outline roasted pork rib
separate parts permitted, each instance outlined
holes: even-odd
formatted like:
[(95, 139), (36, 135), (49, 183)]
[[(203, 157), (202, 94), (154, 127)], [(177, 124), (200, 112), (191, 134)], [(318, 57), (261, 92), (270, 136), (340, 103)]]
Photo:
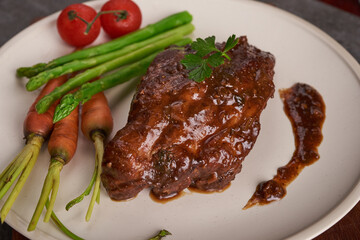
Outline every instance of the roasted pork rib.
[[(173, 197), (189, 186), (207, 191), (221, 190), (227, 186), (241, 170), (242, 162), (253, 146), (259, 133), (260, 128), (259, 117), (269, 98), (273, 96), (274, 90), (273, 77), (275, 60), (272, 54), (260, 50), (248, 44), (246, 37), (240, 37), (240, 42), (227, 54), (231, 57), (231, 61), (226, 60), (224, 64), (214, 70), (211, 77), (200, 83), (188, 79), (188, 72), (180, 62), (186, 53), (191, 51), (190, 46), (184, 49), (174, 48), (169, 48), (157, 56), (139, 85), (130, 110), (128, 122), (106, 146), (103, 165), (102, 181), (110, 197), (115, 200), (122, 200), (134, 197), (144, 188), (150, 187), (154, 195), (160, 199)], [(220, 49), (224, 47), (223, 43), (216, 46)]]

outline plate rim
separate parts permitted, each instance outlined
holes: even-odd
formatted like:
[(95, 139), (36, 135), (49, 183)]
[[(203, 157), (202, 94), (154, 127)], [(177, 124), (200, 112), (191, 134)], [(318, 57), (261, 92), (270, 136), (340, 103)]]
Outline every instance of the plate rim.
[[(329, 229), (339, 221), (354, 208), (354, 207), (360, 200), (360, 176), (359, 176), (356, 184), (352, 188), (352, 189), (345, 198), (341, 201), (332, 209), (318, 220), (308, 226), (285, 238), (286, 239), (297, 240), (312, 239)], [(263, 4), (282, 14), (286, 17), (290, 19), (296, 24), (300, 26), (303, 25), (304, 29), (310, 32), (328, 46), (346, 63), (356, 76), (359, 84), (360, 84), (360, 65), (357, 61), (344, 47), (328, 34), (318, 27), (304, 19), (299, 17), (294, 14), (273, 5), (266, 3), (255, 1), (250, 2)], [(231, 1), (238, 1), (236, 0), (228, 0)]]
[[(229, 2), (246, 2), (246, 4), (250, 4), (261, 5), (262, 7), (271, 11), (276, 11), (287, 19), (298, 26), (300, 26), (316, 37), (329, 47), (347, 64), (357, 78), (359, 85), (360, 83), (360, 65), (358, 62), (344, 47), (328, 34), (315, 25), (300, 17), (292, 13), (270, 4), (252, 0), (225, 0)], [(318, 220), (308, 226), (285, 238), (287, 239), (299, 240), (306, 239), (311, 239), (321, 234), (338, 222), (342, 218), (360, 201), (360, 175), (355, 185), (353, 185), (352, 190), (333, 208)], [(5, 222), (14, 229), (30, 239), (37, 233), (37, 237), (48, 239), (57, 239), (50, 233), (42, 230), (38, 228), (31, 232), (26, 231), (26, 221), (17, 213), (12, 210), (11, 209), (5, 221)], [(0, 47), (0, 55), (1, 55), (18, 42), (23, 36), (49, 22), (54, 20), (61, 10), (59, 10), (30, 25), (12, 37)], [(82, 2), (85, 4), (93, 6), (106, 1), (104, 0)], [(25, 231), (19, 230), (17, 228), (25, 226)], [(219, 3), (222, 0), (209, 0), (213, 2)]]

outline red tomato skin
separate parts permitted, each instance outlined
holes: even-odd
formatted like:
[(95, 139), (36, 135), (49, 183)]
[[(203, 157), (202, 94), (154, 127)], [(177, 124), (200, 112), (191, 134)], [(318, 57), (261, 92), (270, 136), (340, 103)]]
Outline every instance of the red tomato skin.
[(91, 7), (84, 4), (73, 4), (66, 7), (60, 14), (57, 20), (57, 27), (59, 34), (64, 41), (73, 46), (78, 47), (82, 47), (87, 45), (93, 42), (98, 36), (101, 28), (101, 24), (99, 19), (96, 20), (92, 26), (88, 34), (85, 33), (87, 26), (84, 22), (77, 18), (70, 20), (68, 16), (68, 11), (74, 10), (77, 14), (88, 22), (91, 22), (98, 13)]
[(102, 27), (107, 34), (112, 38), (116, 38), (139, 29), (142, 21), (142, 15), (140, 9), (136, 3), (130, 0), (110, 0), (103, 5), (101, 11), (122, 10), (127, 10), (128, 14), (126, 19), (121, 19), (120, 21), (116, 21), (117, 17), (113, 14), (104, 14), (100, 16), (101, 23)]

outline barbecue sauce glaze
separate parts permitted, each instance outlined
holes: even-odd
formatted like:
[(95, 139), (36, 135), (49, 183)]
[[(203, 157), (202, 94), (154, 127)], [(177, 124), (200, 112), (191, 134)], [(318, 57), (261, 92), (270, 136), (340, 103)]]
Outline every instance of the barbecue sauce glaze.
[[(185, 55), (194, 51), (188, 45), (184, 48), (171, 47), (157, 55), (139, 84), (131, 106), (127, 123), (106, 146), (104, 154), (102, 181), (110, 197), (114, 200), (122, 200), (134, 197), (145, 188), (150, 188), (153, 195), (159, 199), (166, 199), (174, 197), (186, 188), (190, 187), (205, 191), (212, 192), (225, 189), (241, 170), (242, 162), (251, 150), (256, 140), (260, 130), (260, 116), (267, 103), (268, 99), (272, 97), (275, 89), (273, 81), (275, 58), (271, 53), (265, 52), (249, 44), (246, 37), (240, 37), (238, 44), (227, 53), (232, 61), (225, 60), (224, 64), (214, 69), (211, 76), (200, 83), (194, 81), (188, 78), (188, 70), (180, 63)], [(224, 49), (226, 43), (219, 43), (217, 49)]]
[(278, 168), (277, 173), (272, 179), (261, 183), (258, 185), (255, 192), (244, 208), (245, 209), (249, 208), (255, 205), (263, 205), (282, 199), (286, 194), (286, 187), (299, 175), (303, 168), (312, 164), (319, 159), (319, 155), (317, 149), (323, 138), (321, 130), (325, 117), (325, 104), (320, 94), (313, 88), (307, 84), (299, 83), (295, 83), (291, 88), (280, 90), (280, 96), (284, 104), (284, 110), (292, 125), (293, 131), (295, 138), (295, 150), (289, 163), (282, 167)]

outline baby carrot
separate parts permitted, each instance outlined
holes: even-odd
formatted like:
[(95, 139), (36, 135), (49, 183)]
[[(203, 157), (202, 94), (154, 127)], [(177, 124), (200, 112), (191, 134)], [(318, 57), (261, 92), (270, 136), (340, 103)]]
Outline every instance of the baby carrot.
[(43, 209), (50, 194), (51, 193), (50, 201), (47, 210), (46, 214), (44, 218), (44, 222), (48, 222), (51, 216), (59, 186), (60, 178), (60, 173), (64, 165), (68, 163), (72, 158), (75, 153), (77, 145), (78, 133), (78, 107), (67, 117), (58, 122), (54, 124), (54, 128), (49, 140), (48, 146), (48, 150), (51, 156), (51, 159), (49, 168), (48, 173), (45, 179), (41, 194), (36, 208), (32, 218), (28, 227), (28, 231), (31, 231), (35, 229), (40, 216)]
[(95, 95), (89, 100), (83, 104), (82, 108), (81, 119), (81, 129), (83, 133), (86, 137), (94, 142), (96, 152), (95, 161), (95, 167), (92, 178), (89, 185), (84, 192), (84, 193), (67, 204), (66, 209), (67, 210), (75, 204), (81, 201), (85, 196), (89, 195), (90, 192), (94, 184), (95, 184), (93, 193), (86, 216), (86, 221), (89, 221), (94, 207), (95, 201), (99, 202), (100, 191), (100, 178), (102, 161), (103, 157), (104, 147), (104, 141), (110, 134), (112, 130), (113, 126), (113, 121), (110, 108), (109, 108), (107, 100), (103, 92), (100, 92)]
[(26, 140), (26, 145), (20, 153), (7, 167), (0, 175), (0, 199), (4, 196), (19, 175), (20, 176), (14, 188), (0, 211), (1, 221), (3, 223), (5, 219), (22, 188), (31, 172), (34, 165), (38, 157), (40, 149), (43, 143), (49, 136), (53, 128), (53, 123), (52, 121), (57, 103), (55, 103), (43, 114), (38, 114), (35, 109), (35, 105), (41, 98), (49, 93), (62, 84), (68, 79), (65, 75), (52, 80), (44, 87), (35, 101), (29, 109), (25, 120), (23, 126), (24, 135)]

